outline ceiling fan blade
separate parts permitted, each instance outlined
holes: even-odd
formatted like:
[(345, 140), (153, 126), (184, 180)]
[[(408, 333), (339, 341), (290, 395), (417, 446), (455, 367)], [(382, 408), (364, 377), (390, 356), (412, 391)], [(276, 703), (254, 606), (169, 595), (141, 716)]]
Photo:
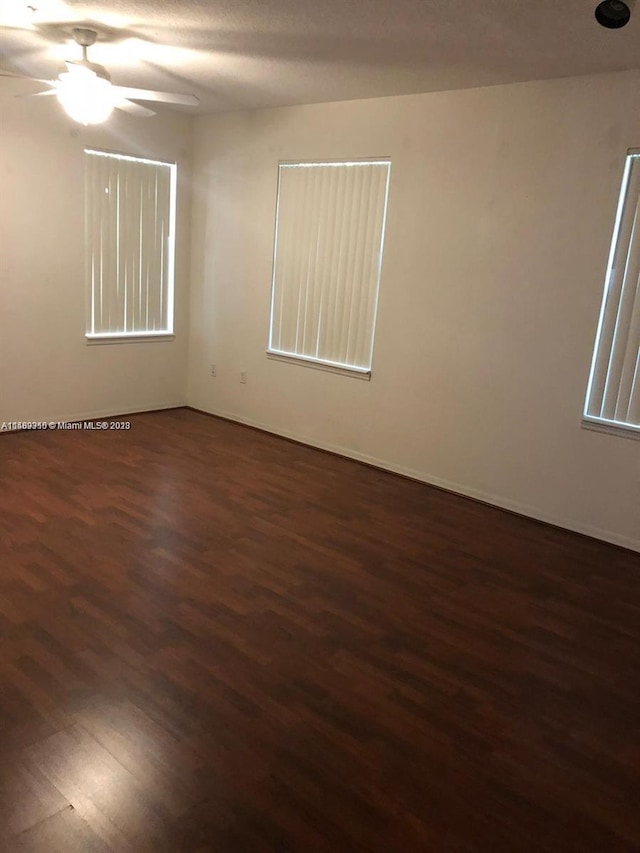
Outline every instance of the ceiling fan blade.
[(84, 61), (66, 60), (65, 59), (64, 64), (68, 72), (75, 72), (79, 70), (91, 70), (89, 67), (90, 63)]
[(48, 89), (36, 92), (23, 93), (15, 95), (16, 98), (36, 97), (49, 96), (57, 94), (56, 88), (53, 87)]
[(90, 62), (87, 60), (76, 61), (72, 60), (65, 60), (65, 64), (67, 72), (74, 73), (90, 73), (103, 78), (110, 80), (110, 77), (105, 67), (99, 64)]
[(115, 91), (124, 98), (129, 98), (137, 100), (143, 100), (155, 102), (195, 106), (199, 105), (199, 99), (193, 95), (187, 95), (168, 93), (144, 89), (140, 89), (121, 86), (113, 86)]
[(140, 117), (149, 117), (157, 114), (152, 110), (123, 98), (123, 99), (116, 101), (115, 108)]
[(5, 77), (10, 78), (27, 80), (40, 83), (47, 84), (51, 84), (54, 82), (48, 80), (37, 78), (33, 78), (27, 75), (22, 74), (6, 70), (0, 70), (0, 77)]

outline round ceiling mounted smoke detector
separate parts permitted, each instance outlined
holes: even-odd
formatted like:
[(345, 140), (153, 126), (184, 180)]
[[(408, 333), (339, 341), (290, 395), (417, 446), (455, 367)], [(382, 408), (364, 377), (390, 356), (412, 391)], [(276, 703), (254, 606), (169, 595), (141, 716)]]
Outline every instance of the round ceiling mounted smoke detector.
[(599, 4), (595, 11), (595, 15), (596, 19), (601, 26), (610, 29), (616, 29), (621, 28), (627, 25), (631, 16), (631, 11), (629, 5), (621, 0), (605, 0)]

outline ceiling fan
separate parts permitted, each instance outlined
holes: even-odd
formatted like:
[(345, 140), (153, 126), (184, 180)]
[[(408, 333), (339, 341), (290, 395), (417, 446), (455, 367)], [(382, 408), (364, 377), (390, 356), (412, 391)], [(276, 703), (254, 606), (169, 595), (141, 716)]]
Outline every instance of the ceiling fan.
[(184, 95), (116, 85), (112, 84), (107, 69), (103, 66), (89, 61), (87, 53), (89, 47), (95, 43), (98, 35), (96, 30), (85, 27), (74, 27), (72, 31), (73, 40), (82, 48), (82, 60), (65, 60), (66, 70), (61, 72), (55, 80), (33, 78), (9, 72), (0, 72), (0, 76), (23, 77), (46, 85), (50, 88), (30, 96), (56, 95), (66, 112), (74, 120), (85, 125), (103, 123), (111, 114), (114, 108), (141, 116), (153, 116), (154, 111), (134, 101), (143, 101), (194, 106), (199, 105), (199, 99), (193, 95)]

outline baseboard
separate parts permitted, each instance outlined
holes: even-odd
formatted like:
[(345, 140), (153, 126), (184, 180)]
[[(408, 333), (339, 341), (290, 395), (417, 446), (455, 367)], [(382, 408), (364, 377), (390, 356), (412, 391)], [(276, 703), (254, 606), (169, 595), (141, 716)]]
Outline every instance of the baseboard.
[(397, 465), (386, 460), (360, 453), (349, 448), (312, 439), (300, 434), (233, 413), (219, 410), (212, 410), (186, 405), (191, 410), (249, 426), (309, 446), (326, 451), (460, 495), (510, 512), (543, 523), (615, 545), (630, 550), (640, 552), (640, 540), (620, 535), (617, 533), (550, 514), (536, 507), (520, 503), (501, 496), (475, 489), (466, 485), (436, 477), (415, 469)]
[[(53, 423), (57, 425), (59, 423), (70, 423), (82, 421), (89, 421), (104, 418), (111, 418), (122, 417), (127, 415), (153, 413), (153, 412), (187, 407), (184, 401), (172, 403), (165, 403), (145, 406), (144, 408), (137, 407), (125, 408), (116, 408), (112, 407), (107, 409), (78, 412), (61, 416), (49, 416), (45, 419), (38, 420), (32, 419), (27, 422), (34, 423)], [(8, 430), (0, 430), (0, 435), (23, 431), (20, 429), (10, 429)]]

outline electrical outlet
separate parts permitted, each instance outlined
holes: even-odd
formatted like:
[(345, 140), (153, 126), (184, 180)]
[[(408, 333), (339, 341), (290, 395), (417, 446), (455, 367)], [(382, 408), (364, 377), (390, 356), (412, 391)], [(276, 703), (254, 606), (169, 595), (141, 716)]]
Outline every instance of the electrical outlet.
[(217, 374), (216, 364), (211, 364), (210, 367), (210, 376), (211, 378), (215, 378)]
[(240, 374), (240, 383), (242, 384), (246, 384), (247, 380), (247, 372), (245, 371), (241, 371)]

